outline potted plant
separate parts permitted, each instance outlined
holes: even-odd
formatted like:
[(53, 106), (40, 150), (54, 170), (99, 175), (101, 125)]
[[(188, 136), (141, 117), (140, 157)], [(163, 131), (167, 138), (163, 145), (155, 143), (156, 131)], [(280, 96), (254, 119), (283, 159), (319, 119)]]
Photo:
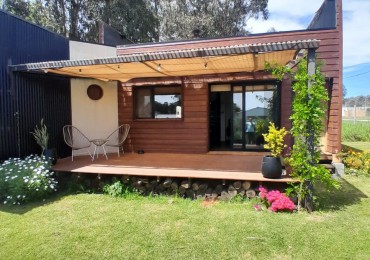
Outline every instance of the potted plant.
[(262, 167), (262, 173), (265, 178), (269, 178), (274, 179), (281, 178), (282, 172), (282, 166), (280, 157), (283, 151), (286, 146), (284, 143), (284, 138), (287, 133), (284, 127), (280, 129), (276, 128), (274, 123), (269, 122), (269, 129), (267, 134), (263, 134), (265, 141), (264, 148), (271, 150), (271, 155), (268, 155), (263, 158)]
[(34, 137), (37, 143), (41, 148), (42, 150), (41, 155), (43, 155), (49, 159), (52, 163), (54, 165), (57, 161), (56, 149), (48, 149), (49, 134), (48, 133), (47, 128), (45, 124), (43, 119), (41, 119), (40, 126), (40, 128), (37, 124), (33, 133), (32, 131), (31, 133)]

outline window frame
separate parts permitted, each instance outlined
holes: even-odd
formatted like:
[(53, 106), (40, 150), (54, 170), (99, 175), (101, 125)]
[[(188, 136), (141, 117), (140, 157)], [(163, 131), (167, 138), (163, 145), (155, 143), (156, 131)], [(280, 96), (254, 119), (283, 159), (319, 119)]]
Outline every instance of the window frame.
[[(172, 84), (170, 85), (153, 85), (139, 86), (133, 87), (133, 120), (136, 121), (183, 121), (184, 117), (184, 101), (183, 88), (181, 84)], [(167, 88), (170, 87), (180, 87), (181, 103), (181, 118), (155, 118), (155, 108), (154, 104), (155, 104), (154, 100), (155, 96), (155, 89), (158, 88)], [(151, 113), (151, 117), (149, 118), (143, 118), (137, 117), (137, 94), (139, 90), (143, 90), (144, 89), (150, 90)]]

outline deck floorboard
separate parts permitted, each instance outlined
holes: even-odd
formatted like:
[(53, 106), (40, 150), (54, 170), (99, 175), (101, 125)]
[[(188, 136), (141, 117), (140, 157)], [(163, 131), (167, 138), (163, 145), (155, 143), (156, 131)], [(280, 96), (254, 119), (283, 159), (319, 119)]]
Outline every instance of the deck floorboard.
[(158, 153), (148, 153), (142, 154), (126, 153), (119, 157), (115, 154), (108, 154), (108, 161), (102, 156), (93, 161), (87, 156), (75, 156), (73, 163), (70, 157), (61, 159), (57, 163), (53, 168), (54, 171), (64, 172), (102, 174), (127, 175), (165, 177), (193, 178), (208, 179), (243, 180), (265, 182), (290, 182), (294, 180), (283, 175), (281, 179), (268, 179), (263, 177), (261, 171), (261, 165), (264, 154), (252, 153), (234, 153), (182, 154)]

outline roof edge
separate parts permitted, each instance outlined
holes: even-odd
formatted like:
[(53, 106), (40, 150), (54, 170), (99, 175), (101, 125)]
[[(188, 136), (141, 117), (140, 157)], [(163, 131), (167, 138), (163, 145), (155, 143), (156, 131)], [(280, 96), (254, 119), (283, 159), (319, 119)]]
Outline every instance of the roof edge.
[(218, 47), (198, 48), (182, 50), (175, 50), (151, 52), (146, 53), (121, 55), (121, 56), (92, 59), (54, 61), (14, 65), (10, 65), (9, 70), (13, 71), (47, 70), (48, 69), (69, 67), (80, 66), (99, 65), (123, 63), (140, 62), (159, 60), (202, 57), (213, 56), (226, 56), (253, 53), (263, 53), (289, 50), (316, 49), (320, 46), (320, 40), (314, 39), (309, 39), (307, 40), (303, 40), (279, 42), (262, 43), (252, 44), (245, 44), (230, 46)]

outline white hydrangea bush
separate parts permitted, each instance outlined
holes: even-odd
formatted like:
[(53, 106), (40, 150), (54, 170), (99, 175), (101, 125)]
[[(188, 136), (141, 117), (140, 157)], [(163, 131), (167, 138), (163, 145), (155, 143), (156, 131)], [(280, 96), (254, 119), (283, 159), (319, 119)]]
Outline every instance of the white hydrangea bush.
[(0, 200), (5, 204), (19, 205), (26, 202), (44, 198), (51, 193), (57, 191), (57, 185), (58, 183), (53, 176), (54, 173), (50, 170), (51, 165), (48, 159), (44, 156), (30, 155), (24, 159), (16, 158), (12, 158), (5, 161), (0, 165)]

